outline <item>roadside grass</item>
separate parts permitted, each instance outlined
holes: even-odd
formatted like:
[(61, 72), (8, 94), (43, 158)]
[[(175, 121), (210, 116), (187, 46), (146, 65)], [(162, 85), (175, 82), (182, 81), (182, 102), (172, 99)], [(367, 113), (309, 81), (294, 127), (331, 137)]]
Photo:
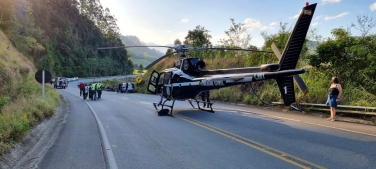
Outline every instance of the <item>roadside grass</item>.
[(41, 120), (54, 114), (59, 102), (59, 94), (46, 84), (45, 91), (45, 100), (42, 102), (42, 86), (34, 80), (35, 69), (31, 61), (15, 50), (5, 35), (0, 30), (0, 112), (0, 155), (7, 151), (23, 138), (21, 137), (29, 132), (30, 128), (38, 124)]

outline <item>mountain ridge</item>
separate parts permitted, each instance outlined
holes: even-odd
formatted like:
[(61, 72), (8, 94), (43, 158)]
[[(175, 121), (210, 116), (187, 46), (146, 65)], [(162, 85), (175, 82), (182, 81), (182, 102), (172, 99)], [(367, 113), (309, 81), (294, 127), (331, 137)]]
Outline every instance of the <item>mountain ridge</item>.
[[(137, 67), (141, 64), (145, 67), (155, 60), (164, 55), (164, 53), (154, 48), (127, 48), (128, 51), (131, 55), (131, 59), (135, 66), (136, 67)], [(124, 44), (124, 45), (131, 46), (136, 46), (155, 45), (159, 45), (151, 42), (149, 43), (142, 42), (137, 36), (131, 35), (121, 35), (120, 38)]]

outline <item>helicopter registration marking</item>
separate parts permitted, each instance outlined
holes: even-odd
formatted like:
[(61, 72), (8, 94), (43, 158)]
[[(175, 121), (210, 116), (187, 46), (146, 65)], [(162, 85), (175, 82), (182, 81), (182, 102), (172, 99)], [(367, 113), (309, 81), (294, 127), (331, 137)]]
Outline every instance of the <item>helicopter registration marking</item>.
[(224, 86), (224, 85), (223, 81), (217, 81), (207, 80), (203, 80), (200, 82), (200, 86)]

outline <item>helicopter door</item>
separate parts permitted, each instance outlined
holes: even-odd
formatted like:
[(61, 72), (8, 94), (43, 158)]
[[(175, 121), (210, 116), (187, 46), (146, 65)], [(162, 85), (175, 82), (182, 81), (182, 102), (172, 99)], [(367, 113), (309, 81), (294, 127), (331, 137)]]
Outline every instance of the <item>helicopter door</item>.
[(150, 78), (149, 81), (147, 89), (148, 91), (154, 94), (158, 93), (157, 92), (158, 87), (159, 77), (160, 74), (156, 71), (154, 70), (152, 73)]

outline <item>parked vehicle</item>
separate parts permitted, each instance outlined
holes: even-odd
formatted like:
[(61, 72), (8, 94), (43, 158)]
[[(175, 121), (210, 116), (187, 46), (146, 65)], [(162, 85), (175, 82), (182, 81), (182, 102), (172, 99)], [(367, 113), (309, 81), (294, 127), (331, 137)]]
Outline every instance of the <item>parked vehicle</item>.
[[(119, 85), (117, 90), (118, 94), (119, 92), (121, 93), (126, 92), (126, 88), (127, 84), (126, 86), (127, 83), (122, 83), (120, 84)], [(128, 86), (127, 91), (133, 93), (134, 91), (134, 84), (130, 83), (128, 83)]]
[(104, 89), (107, 91), (114, 91), (112, 92), (117, 91), (114, 89), (117, 89), (113, 86), (108, 86)]
[(65, 89), (67, 86), (68, 81), (66, 77), (56, 77), (54, 83), (54, 88), (58, 89), (57, 88)]

